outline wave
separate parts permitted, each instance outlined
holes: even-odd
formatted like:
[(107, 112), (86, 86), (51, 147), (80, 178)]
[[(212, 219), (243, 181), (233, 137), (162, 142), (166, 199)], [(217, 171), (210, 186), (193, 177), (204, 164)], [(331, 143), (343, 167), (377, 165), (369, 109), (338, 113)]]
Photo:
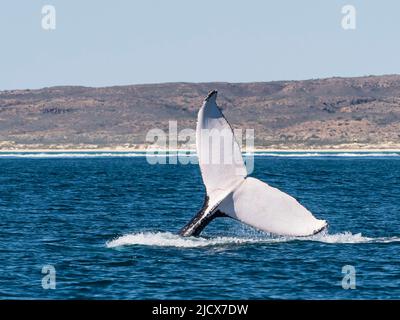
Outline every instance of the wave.
[(125, 235), (110, 241), (105, 245), (109, 248), (131, 245), (145, 245), (150, 246), (173, 247), (179, 247), (190, 248), (211, 246), (232, 244), (236, 244), (257, 242), (257, 239), (230, 237), (217, 237), (213, 238), (193, 237), (184, 237), (168, 232), (143, 232), (141, 233), (131, 234)]
[[(0, 152), (0, 158), (77, 158), (111, 157), (176, 157), (174, 156), (183, 157), (197, 157), (196, 152), (162, 152), (158, 153), (138, 151), (139, 152)], [(253, 153), (243, 153), (244, 157), (302, 157), (396, 157), (400, 156), (400, 153), (392, 152), (315, 152), (255, 152)]]
[(244, 156), (267, 157), (393, 157), (400, 156), (400, 153), (387, 153), (383, 152), (379, 153), (367, 152), (358, 153), (356, 152), (352, 153), (346, 152), (335, 152), (317, 153), (319, 152), (313, 153), (309, 152), (305, 153), (295, 152), (289, 152), (287, 153), (255, 153), (253, 154), (249, 153), (245, 153)]
[(106, 247), (111, 248), (115, 248), (124, 246), (139, 245), (146, 246), (167, 247), (190, 248), (216, 246), (251, 244), (258, 243), (263, 244), (296, 241), (312, 241), (333, 244), (348, 244), (371, 243), (383, 243), (400, 242), (400, 237), (382, 237), (374, 238), (364, 237), (361, 233), (353, 234), (349, 232), (334, 234), (322, 233), (308, 237), (260, 237), (255, 238), (237, 237), (233, 236), (229, 237), (216, 237), (212, 238), (196, 237), (184, 237), (168, 232), (141, 232), (139, 233), (129, 234), (121, 236), (106, 243)]
[[(107, 153), (103, 152), (85, 153), (74, 152), (58, 153), (54, 152), (48, 153), (0, 153), (0, 157), (7, 158), (84, 158), (107, 157), (172, 157), (178, 155), (176, 154), (161, 154), (163, 153), (157, 154), (149, 153), (149, 154), (142, 152), (123, 152)], [(178, 154), (179, 157), (190, 157), (196, 155), (179, 153)]]

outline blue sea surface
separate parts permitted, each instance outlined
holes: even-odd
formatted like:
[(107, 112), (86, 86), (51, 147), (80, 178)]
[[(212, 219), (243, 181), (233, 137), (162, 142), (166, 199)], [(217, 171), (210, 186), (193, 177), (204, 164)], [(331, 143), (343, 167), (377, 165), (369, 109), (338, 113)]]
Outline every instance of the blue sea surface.
[[(400, 299), (400, 155), (396, 153), (311, 154), (303, 153), (265, 153), (256, 155), (253, 176), (294, 196), (316, 216), (329, 222), (328, 232), (305, 238), (274, 237), (255, 230), (231, 219), (222, 218), (214, 220), (199, 238), (180, 238), (177, 233), (203, 204), (204, 189), (197, 164), (151, 165), (143, 154), (125, 153), (76, 153), (72, 154), (0, 153), (0, 299)], [(56, 289), (46, 289), (42, 286), (48, 264), (55, 268)], [(344, 289), (341, 284), (349, 284), (345, 270), (354, 270), (355, 289)]]

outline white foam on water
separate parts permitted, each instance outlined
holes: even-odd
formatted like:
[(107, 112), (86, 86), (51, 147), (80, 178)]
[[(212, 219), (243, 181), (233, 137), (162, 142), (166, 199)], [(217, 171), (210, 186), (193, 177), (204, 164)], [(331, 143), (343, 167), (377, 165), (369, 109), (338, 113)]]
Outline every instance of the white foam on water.
[[(149, 152), (143, 151), (139, 152), (0, 152), (0, 158), (76, 158), (112, 157), (177, 157), (198, 157), (194, 151), (186, 152), (170, 152), (162, 153), (164, 152), (154, 153), (154, 151), (149, 150)], [(273, 152), (268, 153), (262, 152), (256, 152), (254, 153), (243, 153), (244, 157), (301, 157), (399, 157), (400, 153), (392, 152), (394, 153), (387, 153), (383, 152), (379, 153), (373, 152), (362, 152), (358, 153), (340, 152), (328, 152), (324, 153), (314, 152), (289, 152), (285, 153)]]
[(345, 244), (368, 243), (372, 242), (377, 239), (375, 238), (371, 238), (363, 236), (362, 235), (361, 233), (353, 234), (350, 232), (346, 232), (334, 234), (330, 234), (326, 232), (324, 232), (311, 236), (302, 238), (298, 238), (296, 239), (307, 241), (313, 241), (327, 243), (336, 244), (334, 243)]
[(364, 237), (361, 233), (353, 234), (349, 232), (334, 234), (322, 233), (308, 237), (261, 237), (257, 238), (251, 237), (216, 237), (212, 238), (194, 237), (184, 237), (168, 232), (141, 232), (139, 233), (129, 234), (121, 236), (106, 243), (107, 248), (114, 248), (124, 246), (135, 245), (169, 247), (192, 248), (214, 246), (235, 245), (261, 243), (260, 244), (285, 242), (294, 241), (312, 241), (333, 244), (347, 244), (370, 243), (383, 243), (400, 242), (400, 237), (384, 237), (376, 238)]
[(400, 237), (374, 237), (376, 238), (363, 236), (361, 233), (353, 234), (347, 231), (342, 233), (333, 234), (329, 234), (326, 230), (320, 233), (313, 236), (301, 238), (295, 238), (298, 240), (305, 240), (321, 242), (331, 244), (352, 244), (375, 243), (387, 243), (400, 242)]
[(290, 152), (286, 153), (245, 153), (244, 155), (245, 157), (249, 156), (262, 157), (395, 157), (400, 156), (400, 153), (383, 153), (385, 152), (380, 153), (364, 152), (360, 153), (338, 152), (325, 152), (327, 153), (309, 152), (304, 153), (298, 152)]
[(105, 245), (109, 248), (113, 248), (121, 246), (134, 245), (161, 246), (159, 247), (179, 247), (190, 248), (211, 246), (233, 244), (251, 243), (258, 242), (258, 239), (231, 237), (217, 237), (213, 238), (193, 237), (184, 237), (168, 232), (144, 232), (140, 233), (125, 235), (110, 241)]
[(186, 154), (182, 153), (174, 154), (165, 154), (159, 153), (161, 154), (145, 153), (128, 152), (116, 153), (100, 153), (102, 152), (94, 153), (34, 153), (0, 153), (0, 158), (85, 158), (108, 157), (172, 157), (176, 156), (181, 157), (188, 157), (195, 156), (192, 154)]

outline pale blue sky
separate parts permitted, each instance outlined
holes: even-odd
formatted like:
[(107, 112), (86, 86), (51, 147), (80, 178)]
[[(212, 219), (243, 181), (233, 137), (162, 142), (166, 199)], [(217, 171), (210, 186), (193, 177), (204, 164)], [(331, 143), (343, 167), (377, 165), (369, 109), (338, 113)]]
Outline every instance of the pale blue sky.
[[(107, 86), (112, 85), (185, 81), (192, 82), (224, 81), (239, 82), (303, 79), (337, 76), (356, 76), (400, 73), (400, 1), (349, 0), (345, 1), (333, 0), (241, 0), (196, 1), (182, 0), (105, 1), (49, 0), (5, 0), (0, 2), (0, 89), (35, 88), (57, 85)], [(341, 7), (346, 4), (353, 4), (357, 10), (357, 30), (344, 31), (341, 27)], [(41, 27), (41, 7), (46, 4), (55, 5), (57, 16), (57, 28), (53, 31), (44, 31)]]

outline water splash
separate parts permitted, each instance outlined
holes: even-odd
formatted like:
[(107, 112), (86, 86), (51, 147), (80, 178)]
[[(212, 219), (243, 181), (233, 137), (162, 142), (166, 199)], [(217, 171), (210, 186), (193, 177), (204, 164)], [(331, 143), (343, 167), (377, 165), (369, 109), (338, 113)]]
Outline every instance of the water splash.
[(323, 233), (308, 237), (274, 237), (270, 236), (260, 237), (235, 237), (237, 236), (208, 238), (200, 237), (189, 237), (185, 238), (169, 232), (139, 232), (141, 233), (128, 234), (112, 240), (106, 243), (107, 248), (114, 248), (123, 246), (136, 245), (150, 246), (167, 247), (193, 248), (200, 247), (234, 245), (251, 244), (258, 243), (263, 244), (296, 241), (312, 241), (333, 244), (347, 244), (370, 243), (381, 243), (400, 242), (400, 237), (380, 237), (376, 238), (364, 237), (361, 233), (353, 234), (349, 232), (334, 234)]
[(142, 233), (130, 234), (122, 236), (111, 241), (107, 242), (106, 246), (110, 248), (129, 245), (145, 245), (150, 246), (173, 247), (181, 247), (190, 248), (223, 245), (234, 244), (251, 243), (258, 242), (258, 239), (231, 237), (217, 237), (213, 238), (193, 237), (184, 237), (168, 232), (144, 232)]

